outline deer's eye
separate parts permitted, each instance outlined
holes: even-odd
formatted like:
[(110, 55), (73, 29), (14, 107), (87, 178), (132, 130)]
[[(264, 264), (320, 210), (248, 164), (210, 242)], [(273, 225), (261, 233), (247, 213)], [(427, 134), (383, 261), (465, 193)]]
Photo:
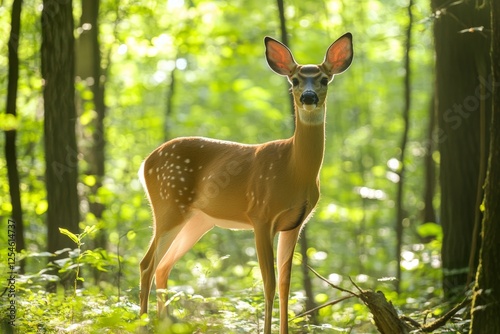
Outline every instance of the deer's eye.
[(321, 84), (326, 86), (327, 84), (328, 86), (328, 78), (324, 77), (325, 78), (322, 78), (320, 82)]
[(299, 85), (299, 80), (297, 78), (293, 78), (292, 80), (292, 84), (294, 87)]

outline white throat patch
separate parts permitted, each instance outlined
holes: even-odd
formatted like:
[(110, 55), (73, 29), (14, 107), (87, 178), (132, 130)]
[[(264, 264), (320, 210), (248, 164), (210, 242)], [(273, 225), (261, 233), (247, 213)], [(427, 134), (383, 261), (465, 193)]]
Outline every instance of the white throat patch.
[(298, 108), (298, 115), (302, 123), (310, 125), (319, 125), (324, 123), (325, 115), (325, 110), (324, 106), (308, 105), (303, 105)]

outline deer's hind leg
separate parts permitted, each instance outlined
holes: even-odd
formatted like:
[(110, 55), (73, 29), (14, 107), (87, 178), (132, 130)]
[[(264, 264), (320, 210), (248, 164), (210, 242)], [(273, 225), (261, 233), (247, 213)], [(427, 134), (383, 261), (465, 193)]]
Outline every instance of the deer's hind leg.
[(176, 229), (175, 235), (172, 240), (170, 235), (164, 235), (162, 241), (164, 245), (169, 244), (167, 251), (163, 253), (161, 259), (158, 255), (159, 262), (155, 268), (156, 284), (157, 290), (160, 290), (157, 294), (158, 304), (158, 314), (164, 314), (165, 312), (164, 307), (166, 302), (166, 298), (160, 298), (160, 295), (166, 296), (163, 292), (161, 294), (161, 289), (165, 290), (167, 286), (168, 278), (171, 271), (176, 262), (188, 251), (189, 251), (204, 234), (214, 227), (214, 224), (204, 219), (198, 215), (193, 215), (182, 224), (178, 230)]
[(155, 240), (155, 236), (153, 236), (151, 241), (147, 252), (143, 258), (140, 263), (140, 315), (147, 313), (148, 309), (149, 294), (151, 288), (153, 276), (153, 265), (154, 261), (156, 244)]

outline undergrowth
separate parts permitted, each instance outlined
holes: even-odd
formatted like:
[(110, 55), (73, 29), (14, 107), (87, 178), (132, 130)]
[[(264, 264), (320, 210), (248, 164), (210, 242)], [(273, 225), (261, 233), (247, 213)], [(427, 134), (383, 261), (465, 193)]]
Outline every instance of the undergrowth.
[[(87, 227), (82, 234), (77, 235), (65, 230), (60, 232), (75, 241), (75, 249), (66, 249), (55, 253), (22, 253), (22, 257), (50, 264), (44, 266), (37, 272), (17, 275), (15, 284), (16, 290), (16, 313), (15, 327), (7, 326), (7, 312), (1, 312), (2, 333), (163, 333), (167, 334), (202, 333), (260, 333), (263, 327), (264, 300), (260, 281), (248, 278), (254, 284), (245, 289), (235, 288), (230, 280), (220, 280), (216, 288), (207, 289), (210, 284), (206, 277), (196, 283), (182, 281), (183, 276), (179, 276), (169, 292), (169, 318), (159, 322), (155, 309), (156, 296), (153, 288), (150, 299), (148, 315), (140, 316), (138, 283), (123, 287), (121, 272), (109, 268), (122, 268), (117, 263), (125, 260), (117, 255), (101, 249), (83, 250), (85, 238), (96, 231)], [(289, 310), (290, 321), (289, 326), (291, 333), (377, 333), (368, 310), (362, 302), (354, 298), (319, 309), (315, 322), (310, 317), (294, 318), (304, 312), (305, 298), (303, 292), (299, 290), (291, 294)], [(413, 288), (398, 296), (392, 290), (390, 282), (373, 279), (361, 284), (366, 288), (381, 289), (402, 314), (408, 315), (420, 322), (438, 317), (454, 305), (443, 305), (439, 290), (427, 287)], [(318, 292), (315, 301), (320, 304), (342, 297), (341, 291), (335, 291), (319, 281), (315, 288)], [(440, 333), (465, 333), (468, 325), (465, 314), (458, 314), (452, 323), (440, 329)], [(46, 292), (48, 283), (60, 282), (61, 278), (71, 277), (71, 283), (66, 285), (66, 290), (60, 288), (55, 292)], [(278, 304), (276, 297), (273, 318), (273, 331), (279, 331)], [(5, 261), (1, 261), (0, 270), (3, 282), (6, 274)], [(9, 299), (1, 298), (1, 310), (9, 308)], [(198, 271), (208, 276), (213, 268), (202, 268)], [(107, 275), (105, 280), (96, 279), (96, 272)], [(0, 250), (3, 259), (6, 254)]]

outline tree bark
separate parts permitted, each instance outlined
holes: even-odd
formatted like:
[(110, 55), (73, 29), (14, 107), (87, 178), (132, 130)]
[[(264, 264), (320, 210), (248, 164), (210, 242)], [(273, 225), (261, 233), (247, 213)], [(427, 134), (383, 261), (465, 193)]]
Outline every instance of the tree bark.
[[(309, 276), (308, 263), (307, 250), (308, 246), (306, 228), (307, 230), (307, 225), (302, 228), (301, 234), (302, 234), (299, 240), (300, 247), (300, 251), (302, 256), (302, 261), (301, 266), (303, 277), (303, 285), (306, 296), (306, 309), (312, 309), (316, 307), (314, 300), (314, 294), (312, 288), (311, 276)], [(288, 47), (289, 47), (288, 35), (286, 26), (286, 22), (284, 6), (284, 0), (277, 0), (278, 11), (279, 15), (280, 22), (281, 42)], [(290, 109), (292, 118), (295, 118), (295, 114), (293, 96), (289, 93)], [(317, 322), (316, 314), (314, 311), (310, 316), (311, 323), (316, 324)]]
[[(19, 252), (25, 248), (24, 231), (24, 226), (20, 193), (20, 183), (19, 174), (17, 166), (17, 160), (16, 141), (17, 133), (16, 129), (6, 129), (5, 154), (8, 175), (9, 189), (12, 207), (12, 217), (15, 223), (15, 231), (16, 251)], [(19, 74), (19, 61), (18, 52), (20, 32), (22, 0), (14, 0), (12, 8), (11, 19), (11, 30), (8, 45), (8, 60), (9, 64), (8, 71), (8, 87), (6, 103), (6, 113), (17, 117), (17, 104), (16, 106)], [(25, 261), (19, 261), (20, 273), (24, 272)]]
[(476, 256), (476, 250), (472, 249), (472, 244), (475, 218), (480, 213), (476, 203), (482, 181), (478, 178), (481, 172), (480, 167), (485, 164), (481, 160), (481, 136), (489, 136), (480, 132), (481, 116), (481, 110), (489, 111), (491, 99), (486, 99), (480, 89), (492, 78), (488, 77), (490, 60), (488, 56), (489, 40), (488, 34), (475, 28), (483, 26), (486, 32), (489, 28), (488, 9), (482, 2), (470, 1), (450, 2), (446, 0), (430, 0), (435, 16), (434, 32), (436, 55), (436, 107), (438, 118), (438, 127), (436, 139), (440, 146), (441, 223), (443, 228), (442, 263), (443, 267), (443, 288), (447, 297), (461, 294), (466, 285), (469, 268), (469, 257), (471, 252)]
[(176, 74), (177, 70), (175, 68), (171, 70), (170, 77), (170, 82), (167, 89), (166, 98), (165, 112), (164, 127), (164, 140), (165, 142), (171, 139), (170, 131), (169, 126), (170, 128), (170, 120), (173, 110), (173, 105), (176, 88)]
[(424, 159), (425, 172), (424, 181), (424, 208), (422, 212), (422, 222), (425, 223), (431, 222), (436, 223), (436, 215), (433, 202), (435, 193), (436, 181), (436, 177), (435, 164), (433, 156), (436, 147), (434, 146), (433, 135), (435, 130), (436, 118), (434, 106), (434, 97), (432, 97), (429, 109), (429, 122), (427, 136), (426, 151)]
[[(82, 31), (76, 43), (76, 73), (90, 88), (93, 94), (93, 104), (96, 115), (86, 127), (87, 129), (91, 129), (91, 138), (86, 138), (84, 134), (82, 149), (84, 157), (88, 164), (88, 168), (83, 172), (87, 175), (91, 175), (95, 177), (95, 184), (89, 186), (90, 190), (87, 196), (89, 204), (89, 211), (96, 217), (98, 221), (101, 220), (105, 207), (99, 200), (97, 194), (104, 178), (105, 168), (105, 145), (104, 122), (106, 108), (104, 98), (104, 77), (101, 67), (101, 56), (99, 40), (99, 25), (98, 21), (99, 9), (99, 0), (82, 0), (82, 13), (79, 26)], [(96, 236), (94, 247), (99, 248), (106, 249), (107, 243), (107, 234), (105, 226), (101, 226)], [(96, 269), (94, 272), (96, 281), (99, 280), (101, 272)]]
[(404, 82), (404, 107), (402, 112), (402, 116), (404, 125), (404, 129), (402, 134), (400, 148), (401, 152), (400, 156), (401, 166), (399, 173), (399, 181), (397, 184), (396, 211), (396, 222), (395, 226), (396, 234), (396, 264), (397, 262), (396, 273), (395, 288), (397, 293), (400, 294), (400, 285), (402, 280), (401, 259), (401, 254), (403, 243), (403, 221), (405, 217), (404, 202), (403, 195), (406, 165), (405, 164), (406, 149), (407, 145), (410, 126), (411, 89), (411, 75), (410, 60), (411, 38), (413, 22), (412, 10), (413, 0), (410, 0), (407, 9), (409, 19), (406, 34), (406, 42), (404, 66), (405, 71)]
[(500, 288), (499, 284), (500, 280), (500, 154), (500, 36), (500, 3), (496, 1), (491, 1), (492, 10), (491, 15), (492, 36), (491, 47), (493, 83), (492, 88), (493, 103), (489, 161), (485, 186), (484, 211), (484, 218), (482, 222), (482, 244), (479, 263), (473, 297), (472, 311), (471, 334), (490, 333), (500, 333)]
[[(44, 141), (45, 147), (47, 199), (48, 203), (47, 217), (48, 251), (53, 252), (66, 248), (75, 248), (75, 244), (69, 239), (60, 234), (59, 227), (65, 228), (74, 233), (78, 233), (79, 213), (79, 205), (77, 191), (78, 163), (79, 155), (77, 149), (75, 130), (76, 116), (74, 98), (75, 91), (74, 84), (74, 29), (72, 7), (72, 0), (66, 1), (44, 0), (42, 14), (42, 37), (41, 56), (42, 74), (44, 81), (43, 95), (44, 99)], [(71, 285), (70, 278), (62, 279), (62, 283), (67, 287)], [(52, 284), (49, 289), (56, 289)]]

